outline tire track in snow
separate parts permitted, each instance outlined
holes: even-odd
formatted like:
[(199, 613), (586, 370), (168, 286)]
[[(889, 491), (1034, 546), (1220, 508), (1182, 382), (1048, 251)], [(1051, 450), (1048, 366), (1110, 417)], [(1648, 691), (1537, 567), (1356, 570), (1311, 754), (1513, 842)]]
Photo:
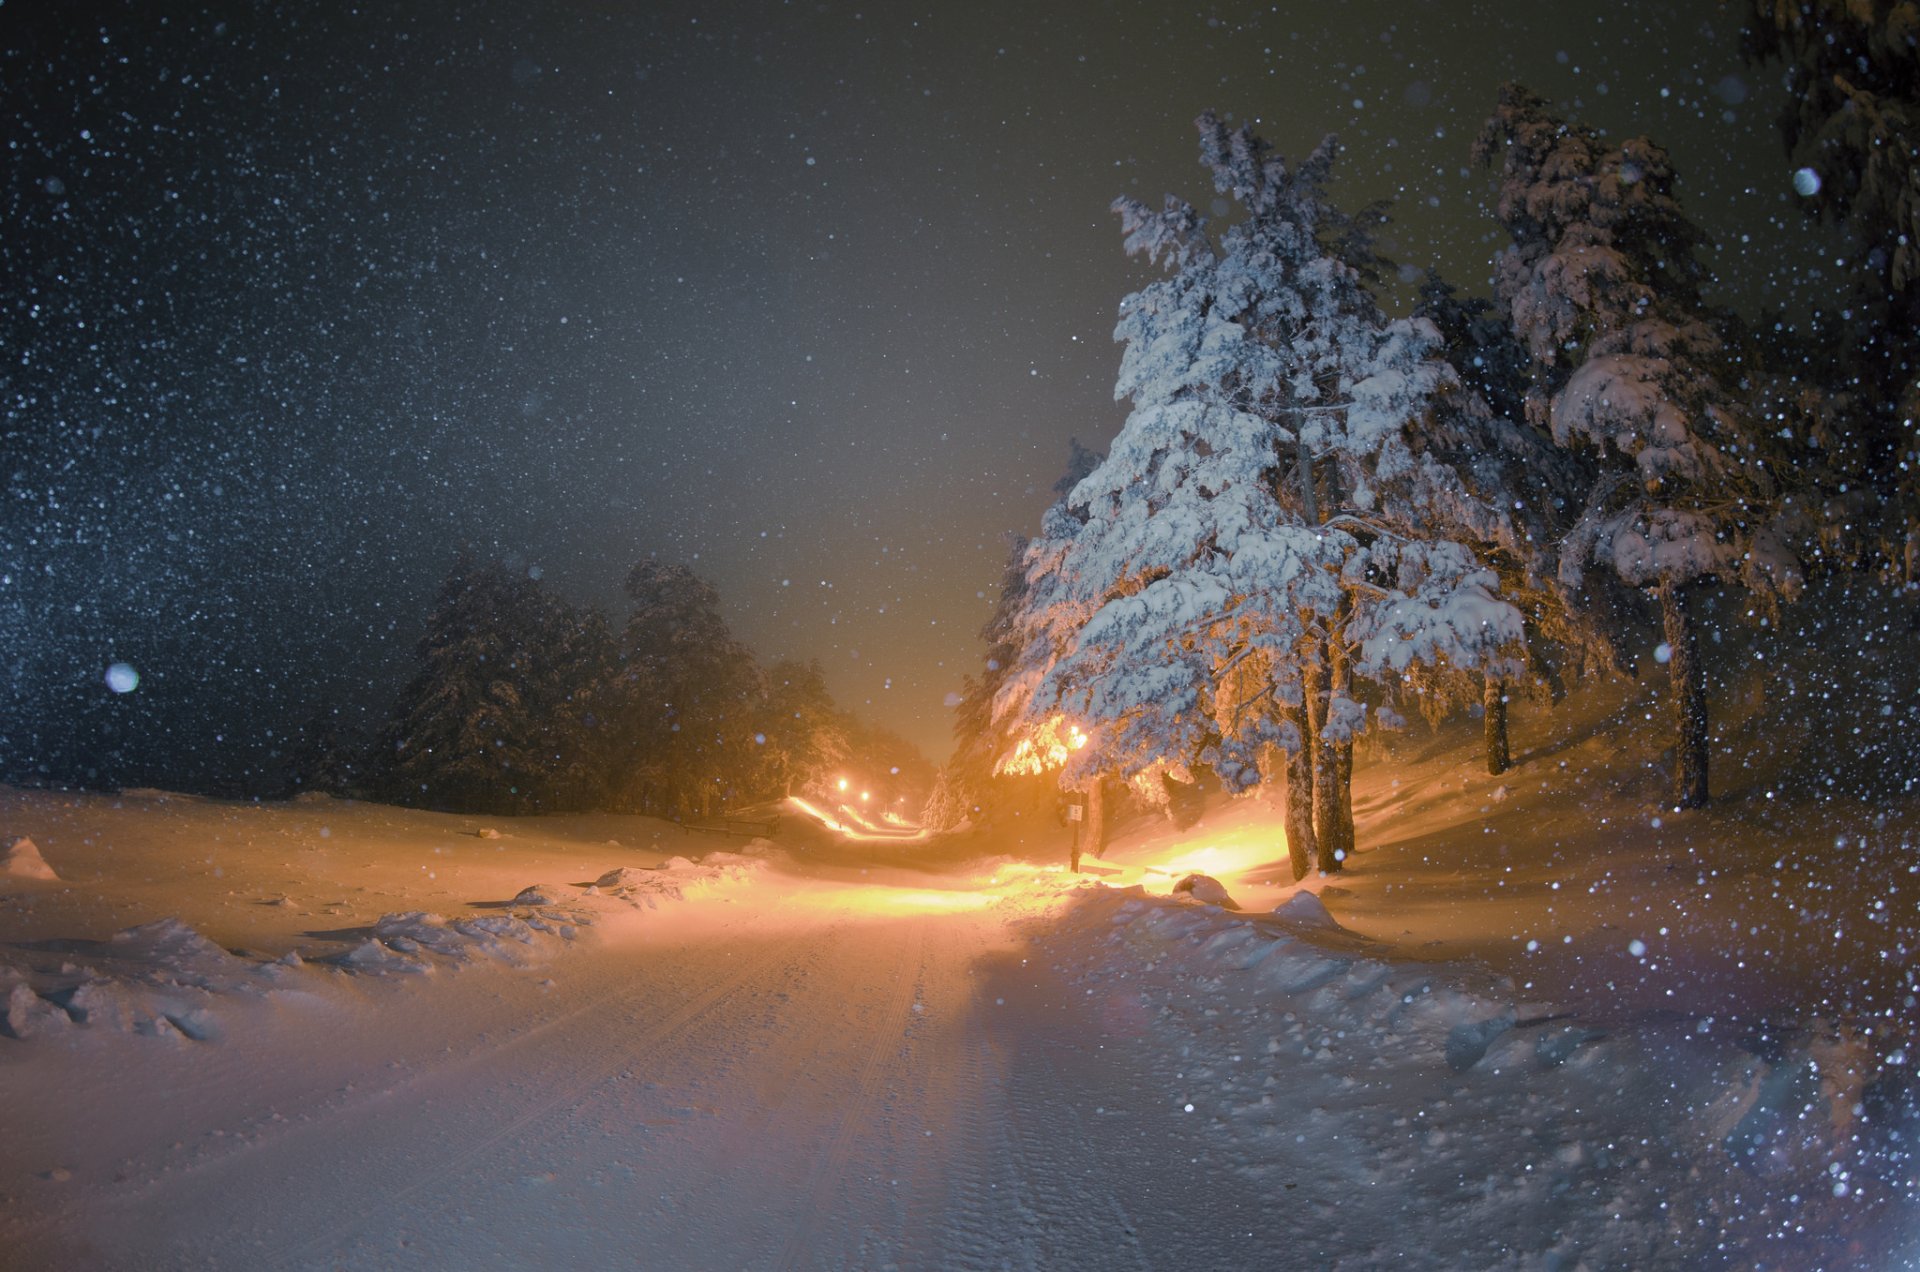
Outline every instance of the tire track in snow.
[[(284, 1127), (274, 1136), (173, 1173), (115, 1201), (102, 1248), (120, 1247), (126, 1266), (176, 1266), (184, 1256), (203, 1266), (311, 1266), (357, 1235), (392, 1228), (411, 1200), (562, 1106), (575, 1105), (622, 1072), (669, 1046), (730, 998), (806, 949), (807, 938), (796, 936), (767, 943), (727, 973), (675, 1002), (670, 995), (681, 969), (666, 974), (655, 967), (629, 992), (586, 994), (559, 1012), (496, 1042), (480, 1042), (473, 1050), (306, 1121)], [(614, 1014), (644, 1023), (636, 1035), (600, 1026), (576, 1032), (562, 1062), (518, 1059), (531, 1045), (553, 1039), (557, 1031)], [(291, 1176), (332, 1180), (328, 1193), (311, 1207), (292, 1207), (278, 1181)], [(269, 1214), (282, 1222), (278, 1232), (262, 1231), (258, 1222)], [(385, 1009), (403, 1011), (407, 996), (400, 994)], [(495, 1078), (476, 1083), (474, 1074), (492, 1069)], [(490, 1114), (504, 1104), (510, 1110), (502, 1120)], [(338, 1190), (342, 1179), (354, 1182), (349, 1195)]]
[(996, 1269), (1012, 1267), (1037, 1271), (1047, 1265), (1042, 1253), (1045, 1221), (1028, 1186), (1030, 1168), (1009, 1130), (1011, 1110), (1006, 1101), (1004, 1059), (986, 1038), (987, 1023), (977, 1006), (964, 1027), (964, 1046), (955, 1079), (943, 1093), (957, 1117), (955, 1143), (959, 1146), (937, 1213), (928, 1216), (925, 1225), (935, 1230), (936, 1267), (964, 1269)]
[(1098, 1185), (1100, 1175), (1116, 1163), (1094, 1143), (1073, 1111), (1073, 1101), (1085, 1097), (1085, 1085), (1066, 1086), (1049, 1051), (1057, 1044), (1042, 1036), (1016, 1040), (1020, 1055), (1009, 1056), (1005, 1039), (991, 1041), (1007, 1076), (1004, 1085), (1006, 1139), (1010, 1158), (1018, 1169), (1018, 1183), (1031, 1214), (1041, 1257), (1038, 1267), (1066, 1266), (1084, 1259), (1090, 1250), (1103, 1250), (1107, 1267), (1152, 1268), (1133, 1218), (1112, 1188)]
[[(658, 1051), (743, 988), (761, 979), (773, 967), (790, 962), (791, 954), (808, 942), (792, 938), (766, 947), (733, 974), (690, 996), (633, 1038), (623, 1037), (611, 1054), (572, 1072), (564, 1083), (544, 1088), (551, 1094), (534, 1100), (516, 1115), (482, 1133), (468, 1136), (464, 1148), (435, 1161), (431, 1168), (400, 1188), (382, 1191), (379, 1202), (349, 1221), (337, 1224), (305, 1240), (292, 1252), (296, 1263), (400, 1210), (410, 1197), (460, 1171), (482, 1153), (497, 1146), (558, 1109), (575, 1105), (618, 1074)], [(589, 1013), (606, 1011), (614, 1003), (590, 1002), (572, 1012), (541, 1023), (478, 1058), (490, 1062), (559, 1027)], [(616, 1005), (622, 1009), (641, 1005), (649, 993), (639, 990)]]
[(798, 1267), (813, 1243), (820, 1218), (848, 1162), (855, 1135), (866, 1127), (868, 1111), (877, 1099), (889, 1055), (898, 1056), (903, 1041), (904, 1027), (925, 960), (925, 937), (920, 923), (907, 923), (911, 943), (894, 966), (892, 992), (880, 1019), (871, 1025), (871, 1044), (851, 1099), (842, 1113), (827, 1151), (815, 1162), (798, 1222), (781, 1250), (776, 1266), (789, 1269)]

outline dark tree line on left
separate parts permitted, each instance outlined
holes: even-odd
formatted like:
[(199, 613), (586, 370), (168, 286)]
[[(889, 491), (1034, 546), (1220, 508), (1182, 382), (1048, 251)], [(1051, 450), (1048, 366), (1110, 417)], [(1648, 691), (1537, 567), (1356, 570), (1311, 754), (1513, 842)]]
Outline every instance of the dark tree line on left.
[(534, 578), (463, 551), (438, 588), (416, 655), (416, 665), (375, 738), (344, 737), (335, 712), (323, 711), (309, 723), (289, 762), (293, 788), (448, 810), (499, 813), (595, 810), (689, 819), (793, 794), (828, 793), (849, 773), (883, 804), (925, 784), (924, 763), (908, 743), (835, 707), (818, 663), (781, 660), (764, 665), (728, 630), (715, 589), (686, 567), (647, 558), (631, 568), (624, 588), (633, 608), (618, 628), (597, 610), (568, 603)]

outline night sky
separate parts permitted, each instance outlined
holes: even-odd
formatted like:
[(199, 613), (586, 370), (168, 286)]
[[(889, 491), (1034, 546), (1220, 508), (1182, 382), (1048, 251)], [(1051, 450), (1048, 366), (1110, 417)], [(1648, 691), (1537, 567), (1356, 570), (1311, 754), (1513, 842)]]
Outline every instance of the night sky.
[[(761, 655), (820, 658), (838, 701), (946, 757), (947, 698), (973, 668), (1010, 534), (1033, 530), (1074, 435), (1103, 447), (1125, 415), (1112, 400), (1116, 303), (1145, 276), (1121, 254), (1113, 196), (1208, 198), (1190, 120), (1207, 106), (1246, 119), (1290, 155), (1332, 130), (1348, 145), (1337, 190), (1347, 203), (1396, 198), (1386, 248), (1410, 276), (1434, 264), (1473, 293), (1488, 292), (1491, 178), (1467, 154), (1501, 80), (1518, 77), (1588, 123), (1668, 144), (1729, 304), (1800, 311), (1833, 287), (1834, 246), (1800, 217), (1776, 133), (1779, 70), (1742, 64), (1733, 13), (1716, 0), (1232, 5), (894, 4), (84, 4), (0, 0), (0, 279), (0, 675), (4, 771), (223, 789), (261, 782), (283, 735), (328, 703), (379, 712), (406, 669), (433, 589), (463, 541), (617, 614), (626, 569), (648, 552), (689, 563), (718, 586), (736, 632)], [(139, 690), (116, 697), (102, 674), (117, 659), (141, 671)]]

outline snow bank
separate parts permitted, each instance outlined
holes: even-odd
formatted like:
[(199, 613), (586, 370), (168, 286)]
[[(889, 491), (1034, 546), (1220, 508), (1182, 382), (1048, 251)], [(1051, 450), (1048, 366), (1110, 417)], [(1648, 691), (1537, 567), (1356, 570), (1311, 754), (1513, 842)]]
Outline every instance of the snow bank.
[(168, 918), (119, 931), (103, 942), (71, 942), (56, 968), (0, 968), (5, 997), (0, 1031), (17, 1040), (66, 1033), (74, 1026), (96, 1034), (131, 1034), (201, 1041), (221, 1035), (217, 1001), (234, 994), (256, 998), (277, 987), (288, 971), (286, 964), (255, 961), (232, 954), (176, 918)]
[(656, 868), (620, 867), (607, 871), (588, 884), (538, 883), (523, 888), (495, 914), (452, 920), (422, 911), (387, 914), (378, 919), (364, 938), (327, 961), (348, 972), (376, 974), (428, 972), (443, 964), (466, 964), (482, 954), (513, 965), (526, 965), (534, 951), (548, 938), (569, 943), (607, 917), (691, 899), (723, 885), (745, 882), (763, 873), (778, 850), (769, 840), (752, 840), (741, 853), (715, 852), (697, 861), (675, 856)]
[(1252, 1178), (1282, 1182), (1309, 1171), (1347, 1180), (1353, 1205), (1341, 1215), (1343, 1258), (1360, 1267), (1423, 1261), (1434, 1250), (1453, 1250), (1461, 1267), (1504, 1268), (1599, 1266), (1802, 1265), (1833, 1253), (1822, 1239), (1890, 1253), (1918, 1214), (1905, 1150), (1919, 1128), (1905, 1051), (1871, 1030), (1808, 1022), (1770, 1030), (1767, 1038), (1726, 1036), (1709, 1021), (1663, 1020), (1603, 1030), (1526, 996), (1514, 983), (1466, 966), (1393, 961), (1338, 925), (1318, 898), (1302, 893), (1261, 919), (1147, 897), (1141, 890), (1079, 889), (1058, 926), (1036, 926), (1034, 941), (1077, 994), (1096, 1002), (1180, 1111), (1204, 1118), (1221, 1157)]

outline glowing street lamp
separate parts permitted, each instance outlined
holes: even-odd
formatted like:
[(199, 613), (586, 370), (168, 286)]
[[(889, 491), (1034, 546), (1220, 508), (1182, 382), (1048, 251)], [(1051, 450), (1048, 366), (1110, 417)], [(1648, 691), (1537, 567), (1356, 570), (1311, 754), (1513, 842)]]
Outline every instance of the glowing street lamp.
[(1064, 766), (1072, 753), (1082, 750), (1090, 741), (1089, 735), (1062, 715), (1055, 715), (1034, 732), (1020, 741), (1013, 752), (1000, 766), (1001, 773), (1017, 775), (1033, 775), (1058, 769)]

